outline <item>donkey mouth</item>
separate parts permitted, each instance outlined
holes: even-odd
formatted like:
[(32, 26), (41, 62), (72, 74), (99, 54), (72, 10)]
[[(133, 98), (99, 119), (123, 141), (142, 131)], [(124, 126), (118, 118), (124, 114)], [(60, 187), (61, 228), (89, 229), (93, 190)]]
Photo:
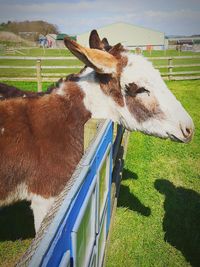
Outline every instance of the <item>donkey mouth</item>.
[(173, 141), (181, 143), (186, 143), (190, 142), (192, 138), (191, 137), (187, 138), (184, 138), (182, 139), (178, 137), (173, 134), (171, 134), (167, 132), (168, 137)]
[(170, 134), (167, 132), (168, 137), (173, 141), (177, 142), (184, 143), (184, 141), (176, 136), (172, 134)]

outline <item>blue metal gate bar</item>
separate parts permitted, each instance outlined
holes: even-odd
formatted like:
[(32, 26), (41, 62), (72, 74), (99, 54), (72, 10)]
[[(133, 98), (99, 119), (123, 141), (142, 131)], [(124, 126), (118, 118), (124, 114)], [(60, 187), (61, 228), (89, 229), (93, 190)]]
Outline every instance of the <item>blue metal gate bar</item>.
[[(107, 120), (101, 130), (95, 141), (91, 147), (87, 156), (81, 165), (82, 169), (78, 178), (68, 193), (61, 206), (58, 212), (50, 226), (47, 230), (47, 232), (37, 249), (29, 264), (30, 267), (43, 266), (63, 266), (63, 262), (66, 266), (70, 253), (70, 266), (73, 266), (75, 260), (73, 257), (75, 253), (73, 250), (72, 238), (71, 236), (73, 228), (82, 209), (87, 207), (82, 204), (86, 203), (86, 199), (90, 197), (91, 185), (95, 186), (95, 193), (99, 191), (97, 180), (100, 179), (100, 173), (99, 169), (105, 159), (110, 163), (105, 165), (109, 170), (107, 179), (108, 179), (108, 192), (106, 195), (106, 200), (104, 204), (104, 214), (106, 211), (106, 235), (108, 232), (110, 221), (110, 200), (112, 165), (112, 149), (113, 127), (113, 123)], [(96, 232), (94, 241), (91, 246), (94, 248), (97, 244), (98, 232)], [(99, 217), (99, 230), (102, 222)], [(101, 197), (96, 195), (96, 201)], [(96, 211), (98, 206), (96, 205)]]

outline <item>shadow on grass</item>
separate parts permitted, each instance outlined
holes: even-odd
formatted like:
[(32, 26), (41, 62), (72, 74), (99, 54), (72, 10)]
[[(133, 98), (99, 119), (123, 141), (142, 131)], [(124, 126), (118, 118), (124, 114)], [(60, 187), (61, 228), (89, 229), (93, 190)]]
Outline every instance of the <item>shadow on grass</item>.
[(0, 241), (4, 241), (8, 240), (13, 241), (18, 239), (22, 239), (33, 238), (35, 234), (34, 227), (33, 215), (28, 202), (22, 201), (24, 202), (17, 203), (11, 206), (5, 207), (0, 210)]
[(122, 178), (124, 180), (132, 179), (137, 180), (138, 179), (138, 175), (135, 173), (127, 169), (123, 169)]
[[(120, 190), (118, 200), (118, 207), (126, 207), (131, 210), (134, 211), (135, 211), (144, 216), (148, 216), (152, 213), (151, 212), (150, 208), (143, 205), (138, 198), (131, 193), (129, 187), (122, 184), (120, 186)], [(138, 178), (137, 174), (127, 169), (124, 169), (123, 172), (123, 180), (134, 179), (138, 179)]]
[(163, 230), (165, 233), (165, 241), (166, 241), (176, 248), (181, 251), (187, 261), (191, 263), (191, 265), (195, 267), (200, 266), (200, 195), (196, 192), (192, 190), (181, 187), (176, 187), (170, 182), (166, 180), (162, 179), (155, 180), (155, 187), (160, 193), (165, 195), (165, 200), (164, 204), (165, 214), (163, 221)]

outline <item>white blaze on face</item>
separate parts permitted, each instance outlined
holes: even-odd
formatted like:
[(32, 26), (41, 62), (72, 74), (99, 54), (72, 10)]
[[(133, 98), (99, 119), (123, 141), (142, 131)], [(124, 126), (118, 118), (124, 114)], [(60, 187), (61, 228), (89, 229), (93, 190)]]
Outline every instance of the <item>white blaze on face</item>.
[[(159, 136), (164, 138), (169, 137), (185, 142), (189, 141), (191, 139), (194, 126), (191, 118), (179, 102), (167, 87), (162, 78), (158, 70), (155, 70), (151, 63), (146, 60), (143, 56), (137, 55), (132, 55), (128, 54), (128, 64), (123, 70), (120, 80), (123, 94), (126, 95), (126, 85), (133, 83), (137, 85), (138, 88), (144, 88), (148, 90), (148, 94), (144, 92), (135, 95), (135, 100), (145, 107), (146, 112), (148, 109), (150, 112), (147, 117), (146, 120), (138, 121), (134, 113), (130, 111), (130, 106), (128, 107), (126, 102), (126, 108), (122, 112), (122, 116), (126, 126), (130, 129), (144, 132), (148, 134)], [(160, 112), (154, 114), (153, 111), (155, 106), (159, 107)], [(142, 117), (146, 117), (144, 113)]]

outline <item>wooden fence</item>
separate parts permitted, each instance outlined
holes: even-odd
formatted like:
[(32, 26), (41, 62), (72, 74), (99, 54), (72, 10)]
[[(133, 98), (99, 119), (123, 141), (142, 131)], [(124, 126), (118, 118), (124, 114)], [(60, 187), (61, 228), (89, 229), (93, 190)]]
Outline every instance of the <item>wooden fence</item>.
[[(32, 69), (36, 70), (35, 76), (30, 77), (0, 77), (0, 80), (15, 81), (37, 81), (39, 93), (42, 89), (42, 82), (49, 81), (57, 81), (61, 77), (65, 77), (66, 73), (61, 72), (47, 73), (43, 72), (43, 70), (50, 69), (60, 70), (69, 69), (80, 69), (84, 66), (80, 65), (57, 66), (51, 65), (47, 66), (42, 64), (43, 61), (56, 60), (72, 60), (77, 62), (76, 58), (72, 56), (64, 57), (39, 57), (41, 58), (36, 57), (6, 56), (0, 56), (0, 59), (4, 59), (23, 60), (33, 60), (37, 63), (33, 66), (24, 66), (4, 65), (0, 65), (0, 69)], [(154, 63), (155, 68), (159, 69), (164, 80), (179, 80), (196, 79), (200, 79), (200, 68), (197, 70), (182, 71), (178, 70), (179, 71), (174, 71), (174, 69), (200, 67), (200, 63), (184, 64), (180, 63), (178, 64), (174, 64), (174, 61), (181, 60), (187, 61), (188, 60), (200, 60), (200, 56), (176, 56), (172, 57), (148, 57), (148, 59)], [(168, 62), (164, 65), (159, 65), (155, 64), (157, 62), (163, 60)], [(163, 69), (168, 71), (162, 72)]]
[[(155, 61), (162, 60), (167, 60), (167, 63), (169, 64), (163, 65), (159, 65), (155, 66), (156, 68), (160, 70), (161, 74), (165, 80), (181, 80), (196, 79), (200, 79), (200, 72), (200, 68), (198, 70), (186, 71), (173, 71), (173, 69), (178, 68), (183, 68), (200, 67), (200, 64), (200, 63), (190, 64), (174, 64), (174, 60), (183, 60), (192, 59), (194, 60), (199, 59), (200, 61), (200, 57), (198, 56), (176, 56), (172, 57), (148, 57), (149, 60), (153, 62)], [(167, 72), (162, 72), (161, 70), (163, 69), (167, 69)], [(199, 75), (195, 75), (198, 74), (199, 74)]]

